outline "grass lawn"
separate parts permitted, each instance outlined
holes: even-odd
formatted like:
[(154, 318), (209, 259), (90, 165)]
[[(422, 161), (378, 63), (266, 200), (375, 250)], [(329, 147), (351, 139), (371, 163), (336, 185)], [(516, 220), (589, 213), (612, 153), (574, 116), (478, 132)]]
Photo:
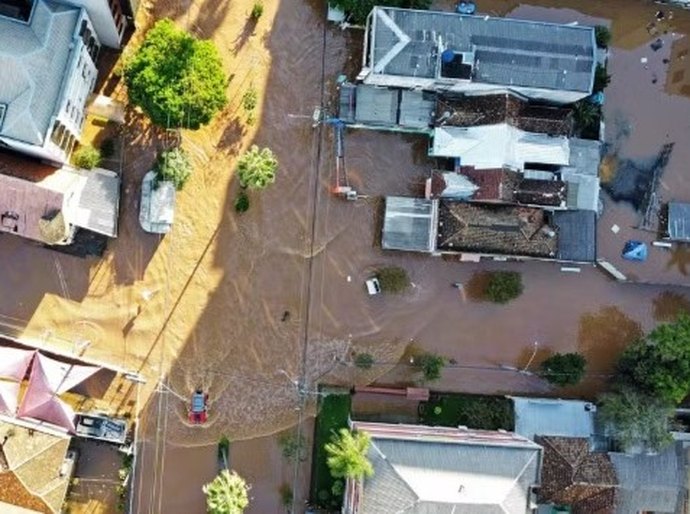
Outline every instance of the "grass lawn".
[(351, 396), (347, 394), (333, 394), (322, 398), (315, 425), (314, 444), (310, 493), (310, 500), (312, 504), (339, 511), (342, 504), (342, 494), (334, 496), (331, 491), (335, 480), (331, 477), (327, 462), (327, 455), (323, 446), (329, 442), (333, 432), (348, 426), (348, 418), (351, 407)]
[(498, 396), (491, 396), (445, 393), (447, 394), (432, 394), (428, 402), (420, 402), (419, 411), (420, 423), (435, 426), (449, 426), (456, 427), (462, 425), (469, 428), (493, 430), (502, 429), (514, 431), (514, 414), (512, 402), (508, 399)]

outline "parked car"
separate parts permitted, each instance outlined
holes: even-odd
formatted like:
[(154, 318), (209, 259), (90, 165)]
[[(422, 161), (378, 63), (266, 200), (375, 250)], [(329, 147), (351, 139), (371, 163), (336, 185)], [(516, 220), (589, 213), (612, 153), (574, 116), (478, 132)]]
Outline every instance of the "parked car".
[(381, 289), (379, 281), (376, 277), (374, 277), (369, 279), (365, 282), (368, 294), (371, 295), (375, 295), (380, 293)]
[(120, 445), (125, 444), (127, 436), (127, 422), (125, 419), (112, 417), (101, 413), (77, 413), (75, 419), (76, 435), (81, 437), (99, 440), (114, 443)]
[(151, 170), (145, 175), (142, 182), (141, 200), (139, 220), (143, 229), (148, 232), (162, 234), (167, 233), (173, 224), (176, 192), (173, 182), (163, 181), (156, 183), (155, 171)]

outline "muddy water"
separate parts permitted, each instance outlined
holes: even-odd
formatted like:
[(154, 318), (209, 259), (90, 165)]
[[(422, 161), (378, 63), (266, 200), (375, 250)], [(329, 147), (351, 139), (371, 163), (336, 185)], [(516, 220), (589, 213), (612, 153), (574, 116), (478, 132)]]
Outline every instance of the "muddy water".
[[(480, 392), (552, 393), (549, 386), (532, 376), (504, 368), (525, 368), (537, 341), (537, 354), (528, 371), (552, 351), (583, 351), (592, 364), (588, 385), (572, 394), (591, 394), (599, 388), (621, 348), (659, 320), (673, 315), (667, 305), (688, 300), (683, 290), (615, 284), (597, 270), (586, 268), (579, 274), (563, 274), (552, 264), (462, 264), (431, 257), (381, 252), (380, 245), (381, 195), (418, 193), (427, 165), (424, 139), (362, 131), (347, 133), (346, 160), (352, 183), (366, 198), (346, 203), (327, 194), (334, 163), (332, 133), (311, 128), (311, 111), (320, 104), (322, 71), (330, 95), (336, 74), (358, 68), (347, 50), (356, 36), (329, 27), (324, 47), (322, 1), (284, 0), (266, 3), (266, 12), (257, 29), (244, 24), (251, 2), (199, 3), (157, 2), (155, 14), (189, 22), (197, 32), (215, 39), (235, 76), (230, 86), (232, 104), (213, 127), (186, 138), (199, 168), (180, 198), (174, 231), (162, 241), (142, 234), (136, 220), (138, 181), (150, 165), (158, 139), (132, 120), (121, 236), (104, 262), (87, 262), (56, 255), (4, 236), (0, 260), (17, 272), (4, 276), (0, 309), (5, 324), (38, 337), (47, 332), (92, 331), (88, 354), (137, 368), (149, 377), (149, 394), (162, 370), (166, 383), (148, 404), (142, 426), (142, 474), (135, 512), (204, 512), (200, 487), (216, 470), (214, 442), (225, 432), (236, 441), (270, 433), (296, 422), (297, 393), (293, 381), (303, 372), (310, 386), (318, 380), (366, 381), (393, 368), (409, 343), (458, 361), (435, 387)], [(230, 174), (237, 152), (250, 141), (273, 147), (281, 164), (277, 184), (260, 194), (252, 194), (250, 211), (239, 217), (232, 208), (237, 186)], [(515, 269), (523, 272), (524, 296), (506, 306), (489, 305), (461, 295), (452, 283), (470, 283), (476, 273), (488, 269)], [(273, 443), (249, 443), (239, 447), (231, 463), (265, 490), (285, 480)], [(403, 297), (367, 297), (362, 282), (380, 265), (397, 264), (407, 268), (416, 287)], [(247, 127), (239, 102), (245, 85), (266, 80), (266, 96), (254, 127)], [(196, 386), (210, 393), (209, 424), (194, 428), (186, 422), (186, 403)], [(591, 2), (591, 15), (614, 17), (614, 33), (627, 45), (625, 26), (638, 38), (638, 21), (625, 19), (620, 9)], [(345, 362), (351, 349), (367, 349), (383, 364), (363, 376)], [(392, 382), (416, 378), (408, 366), (399, 366), (381, 380)], [(260, 502), (253, 512), (278, 512)], [(631, 149), (645, 143), (633, 131)], [(260, 65), (271, 71), (264, 77), (251, 69)], [(86, 318), (94, 324), (90, 330), (75, 322)], [(491, 9), (513, 8), (515, 2), (503, 2)], [(634, 94), (619, 106), (629, 111)], [(659, 145), (639, 149), (644, 156)], [(276, 16), (271, 32), (264, 24)], [(564, 15), (551, 9), (542, 16)], [(229, 56), (247, 56), (238, 64)]]

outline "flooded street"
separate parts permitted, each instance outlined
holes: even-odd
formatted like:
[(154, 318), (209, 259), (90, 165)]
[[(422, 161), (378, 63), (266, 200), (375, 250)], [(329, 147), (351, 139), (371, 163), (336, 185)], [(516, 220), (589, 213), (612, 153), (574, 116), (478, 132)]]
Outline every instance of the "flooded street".
[[(82, 260), (46, 250), (9, 236), (1, 236), (0, 257), (3, 267), (0, 324), (2, 331), (74, 353), (76, 340), (89, 340), (83, 354), (142, 373), (147, 379), (140, 399), (146, 406), (140, 431), (142, 450), (134, 513), (196, 514), (205, 511), (200, 487), (217, 473), (216, 442), (225, 433), (232, 439), (231, 464), (252, 483), (259, 499), (247, 512), (266, 514), (280, 508), (277, 486), (294, 478), (282, 459), (274, 436), (257, 440), (297, 423), (299, 399), (295, 382), (302, 374), (309, 389), (319, 381), (350, 383), (373, 380), (394, 383), (416, 378), (405, 364), (397, 365), (409, 344), (454, 359), (435, 388), (480, 392), (553, 393), (546, 383), (518, 370), (531, 371), (553, 351), (582, 351), (590, 364), (585, 384), (566, 393), (589, 396), (601, 389), (620, 350), (660, 320), (667, 320), (690, 305), (685, 289), (617, 283), (595, 267), (568, 274), (552, 263), (461, 263), (436, 257), (380, 251), (382, 194), (419, 195), (429, 168), (425, 138), (366, 131), (347, 131), (344, 154), (349, 178), (363, 198), (351, 203), (330, 195), (335, 160), (332, 128), (311, 126), (313, 110), (324, 103), (333, 115), (337, 74), (358, 72), (361, 43), (361, 34), (324, 26), (325, 5), (319, 0), (269, 0), (256, 28), (246, 21), (251, 2), (187, 2), (163, 0), (144, 6), (141, 27), (154, 17), (169, 16), (216, 42), (233, 77), (229, 87), (230, 105), (210, 127), (183, 137), (197, 170), (178, 200), (174, 230), (162, 239), (142, 232), (138, 224), (139, 184), (162, 139), (131, 111), (125, 129), (124, 189), (120, 234), (102, 260)], [(567, 0), (558, 4), (586, 12), (521, 6), (513, 16), (563, 22), (612, 20), (614, 43), (609, 70), (613, 76), (606, 103), (607, 138), (613, 141), (621, 124), (632, 127), (618, 148), (620, 158), (639, 159), (654, 155), (667, 139), (677, 142), (662, 182), (669, 191), (690, 191), (683, 166), (688, 160), (689, 99), (664, 93), (665, 64), (674, 36), (664, 35), (664, 48), (653, 54), (645, 26), (654, 4), (630, 1), (584, 2)], [(250, 193), (250, 211), (239, 216), (232, 207), (239, 187), (231, 174), (237, 154), (251, 143), (272, 147), (281, 165), (275, 185), (260, 193)], [(477, 301), (453, 288), (452, 283), (471, 284), (476, 274), (492, 268), (522, 271), (525, 294), (505, 307)], [(379, 266), (392, 264), (406, 267), (416, 287), (401, 297), (367, 296), (363, 283)], [(209, 423), (191, 427), (186, 412), (190, 395), (197, 386), (209, 392)], [(633, 219), (631, 208), (605, 199), (606, 213), (631, 218), (615, 238), (600, 232), (599, 246), (615, 253)], [(250, 84), (265, 94), (254, 124), (248, 124), (241, 106), (242, 94)], [(367, 374), (359, 374), (348, 360), (353, 350), (371, 352), (380, 364)], [(519, 6), (517, 1), (479, 1), (480, 11), (504, 15)], [(300, 496), (305, 494), (308, 463), (299, 469)], [(690, 25), (688, 13), (675, 13), (678, 30)], [(642, 67), (640, 56), (649, 57), (649, 70)], [(525, 370), (536, 343), (536, 359)]]

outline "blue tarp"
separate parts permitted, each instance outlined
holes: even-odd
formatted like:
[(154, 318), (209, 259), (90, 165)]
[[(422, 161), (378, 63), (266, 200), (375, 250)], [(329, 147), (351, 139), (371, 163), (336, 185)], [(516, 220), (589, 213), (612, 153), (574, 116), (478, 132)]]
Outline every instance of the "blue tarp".
[(647, 260), (648, 251), (646, 243), (639, 241), (629, 240), (625, 245), (622, 253), (622, 257), (627, 260), (634, 261), (639, 261), (643, 262)]

